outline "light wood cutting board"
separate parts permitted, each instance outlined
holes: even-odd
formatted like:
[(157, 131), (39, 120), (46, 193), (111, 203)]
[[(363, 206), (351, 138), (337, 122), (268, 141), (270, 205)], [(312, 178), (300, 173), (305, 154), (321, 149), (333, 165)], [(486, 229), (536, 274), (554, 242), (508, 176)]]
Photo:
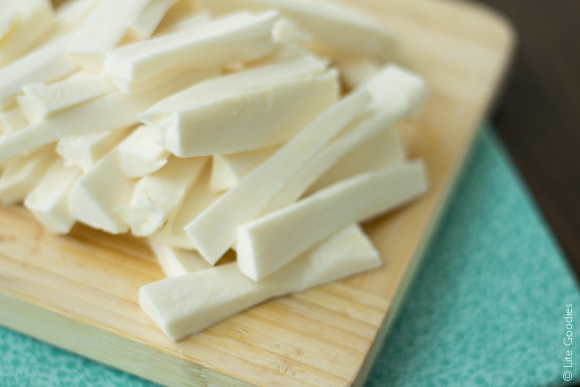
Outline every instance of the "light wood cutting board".
[(46, 232), (21, 208), (0, 208), (0, 324), (104, 363), (165, 385), (178, 386), (358, 386), (362, 385), (433, 231), (479, 124), (495, 94), (512, 51), (514, 36), (509, 24), (492, 12), (469, 3), (439, 0), (350, 0), (354, 4), (381, 19), (397, 36), (400, 46), (399, 62), (423, 75), (433, 90), (433, 95), (419, 115), (397, 126), (412, 157), (425, 159), (430, 183), (429, 193), (411, 205), (365, 226), (383, 257), (382, 268), (338, 282), (266, 302), (178, 343), (172, 342), (160, 332), (138, 306), (138, 290), (141, 285), (163, 278), (162, 272), (143, 243), (128, 237), (114, 237), (79, 226), (68, 236), (54, 236)]

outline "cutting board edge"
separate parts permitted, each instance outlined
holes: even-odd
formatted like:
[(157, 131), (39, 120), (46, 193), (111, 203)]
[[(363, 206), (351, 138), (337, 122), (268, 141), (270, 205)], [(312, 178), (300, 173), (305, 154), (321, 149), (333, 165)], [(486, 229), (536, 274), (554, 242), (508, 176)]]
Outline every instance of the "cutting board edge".
[[(3, 312), (0, 316), (0, 325), (22, 334), (109, 366), (123, 372), (128, 372), (150, 381), (165, 385), (172, 379), (170, 375), (183, 375), (184, 371), (193, 376), (197, 375), (197, 382), (207, 380), (222, 380), (224, 386), (256, 387), (254, 384), (249, 384), (228, 374), (207, 368), (174, 356), (167, 352), (109, 330), (92, 322), (86, 322), (78, 318), (53, 309), (46, 305), (4, 292), (0, 292), (0, 308)], [(194, 384), (180, 382), (184, 380), (178, 376), (172, 386), (194, 386)], [(67, 340), (57, 335), (59, 331), (66, 331), (76, 340)], [(143, 358), (154, 359), (149, 366), (143, 366)], [(158, 373), (154, 363), (164, 365), (162, 373)], [(127, 355), (134, 354), (133, 361), (127, 361)], [(123, 348), (123, 351), (111, 351), (110, 348)], [(22, 318), (26, 316), (34, 316), (34, 318)], [(124, 367), (118, 368), (119, 363)]]

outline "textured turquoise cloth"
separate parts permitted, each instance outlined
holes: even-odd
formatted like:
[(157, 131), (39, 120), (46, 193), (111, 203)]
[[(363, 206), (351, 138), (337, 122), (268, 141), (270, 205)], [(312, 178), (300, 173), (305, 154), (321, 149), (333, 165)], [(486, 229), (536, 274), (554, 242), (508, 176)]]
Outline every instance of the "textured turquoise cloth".
[[(568, 369), (576, 382), (580, 373), (580, 323), (580, 294), (572, 274), (496, 138), (488, 127), (480, 134), (438, 231), (399, 312), (399, 316), (387, 338), (366, 383), (367, 387), (390, 386), (552, 386), (565, 384), (563, 375)], [(573, 304), (572, 333), (578, 335), (569, 347), (563, 344), (566, 333), (566, 304)], [(563, 368), (567, 349), (572, 351), (572, 368)]]
[[(580, 294), (569, 270), (491, 131), (487, 128), (479, 136), (445, 216), (420, 269), (402, 306), (398, 317), (371, 371), (366, 386), (548, 386), (564, 384), (563, 374), (567, 370), (580, 375), (580, 338), (580, 316)], [(0, 327), (0, 386), (155, 386), (148, 382), (44, 344)], [(568, 347), (562, 342), (566, 336), (566, 304), (573, 304), (573, 344)], [(564, 368), (567, 349), (573, 352), (572, 368)]]

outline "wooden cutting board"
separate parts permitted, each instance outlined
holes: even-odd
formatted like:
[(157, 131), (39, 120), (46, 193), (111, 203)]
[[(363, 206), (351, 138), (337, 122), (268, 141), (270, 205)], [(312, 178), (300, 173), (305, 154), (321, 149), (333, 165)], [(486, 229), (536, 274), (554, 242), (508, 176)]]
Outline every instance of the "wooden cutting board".
[(353, 4), (377, 16), (397, 35), (400, 46), (399, 62), (423, 75), (433, 89), (433, 95), (419, 115), (397, 126), (412, 157), (425, 159), (430, 183), (429, 193), (411, 205), (365, 226), (383, 257), (382, 268), (338, 282), (266, 302), (178, 343), (172, 342), (160, 332), (138, 306), (138, 289), (144, 284), (163, 278), (162, 272), (143, 243), (129, 237), (113, 237), (78, 225), (70, 236), (51, 236), (21, 208), (0, 208), (0, 324), (82, 355), (165, 385), (178, 386), (358, 386), (362, 385), (443, 209), (478, 126), (497, 89), (512, 51), (514, 36), (509, 24), (492, 12), (470, 3), (438, 0), (351, 0)]

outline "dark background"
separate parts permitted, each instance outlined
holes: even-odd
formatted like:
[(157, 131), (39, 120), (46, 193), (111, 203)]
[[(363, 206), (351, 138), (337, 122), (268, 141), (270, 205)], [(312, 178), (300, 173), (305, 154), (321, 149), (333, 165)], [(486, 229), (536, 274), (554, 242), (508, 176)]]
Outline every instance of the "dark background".
[(481, 3), (503, 13), (514, 25), (518, 35), (516, 52), (502, 93), (491, 115), (491, 121), (520, 172), (531, 193), (576, 273), (576, 279), (580, 278), (580, 0), (476, 0)]

